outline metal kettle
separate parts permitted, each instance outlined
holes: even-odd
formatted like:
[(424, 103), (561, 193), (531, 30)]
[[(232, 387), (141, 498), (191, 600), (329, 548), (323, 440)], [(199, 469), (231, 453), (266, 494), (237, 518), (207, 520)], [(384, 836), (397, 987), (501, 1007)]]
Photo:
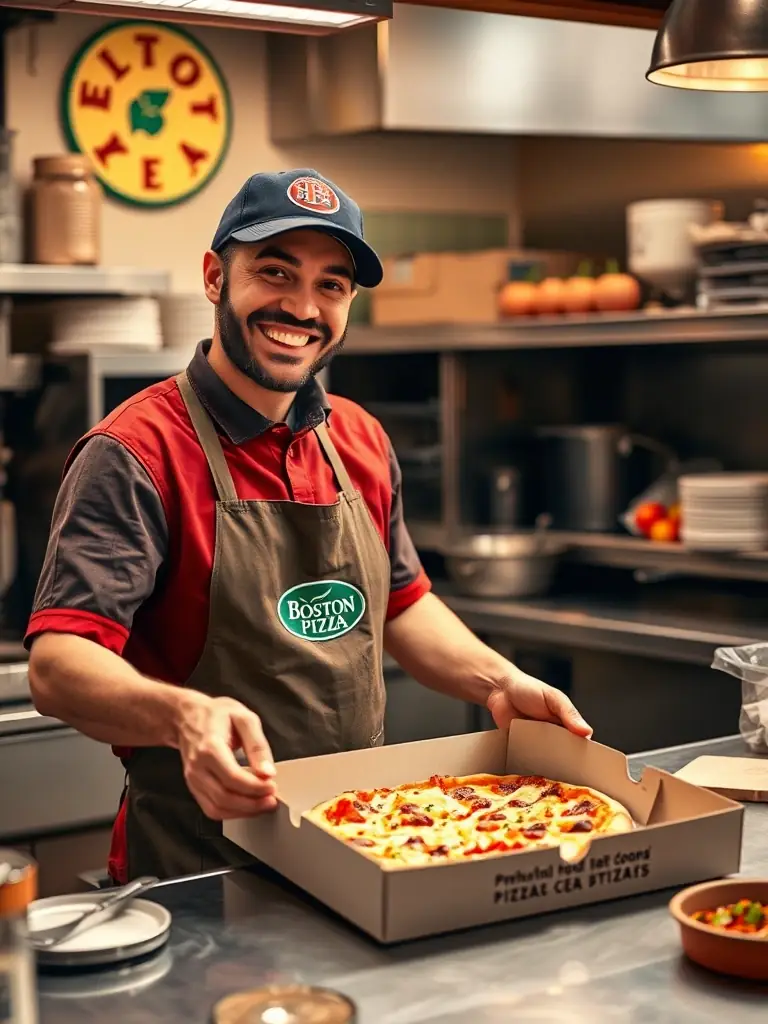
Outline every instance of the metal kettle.
[(552, 516), (552, 529), (582, 532), (616, 532), (619, 517), (631, 496), (627, 491), (626, 459), (636, 449), (644, 449), (658, 455), (663, 461), (665, 470), (675, 465), (677, 460), (673, 451), (663, 444), (651, 438), (632, 433), (620, 425), (578, 425), (540, 428), (536, 432), (540, 447), (539, 460), (542, 510)]

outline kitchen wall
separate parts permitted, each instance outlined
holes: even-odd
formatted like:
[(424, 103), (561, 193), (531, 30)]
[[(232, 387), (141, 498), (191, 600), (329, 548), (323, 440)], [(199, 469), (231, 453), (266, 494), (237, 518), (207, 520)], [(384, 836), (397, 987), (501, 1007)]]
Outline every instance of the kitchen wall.
[[(439, 136), (364, 137), (311, 143), (289, 148), (272, 146), (268, 134), (265, 74), (265, 38), (261, 33), (195, 28), (193, 33), (209, 48), (227, 79), (233, 101), (234, 123), (231, 147), (220, 173), (202, 193), (179, 207), (147, 212), (106, 200), (103, 228), (103, 263), (155, 268), (161, 263), (172, 271), (174, 291), (186, 291), (198, 288), (200, 259), (212, 236), (222, 209), (249, 174), (257, 170), (276, 170), (293, 166), (314, 166), (351, 193), (366, 211), (440, 211), (499, 214), (510, 218), (511, 237), (515, 236), (516, 189), (515, 170), (516, 144), (512, 139)], [(23, 180), (29, 177), (32, 157), (64, 150), (57, 112), (58, 88), (67, 62), (80, 43), (106, 21), (79, 15), (60, 15), (54, 23), (30, 29), (23, 26), (9, 35), (6, 42), (8, 126), (18, 130), (14, 158), (16, 172)]]
[(725, 199), (728, 218), (742, 218), (751, 208), (752, 199), (768, 193), (768, 145), (744, 145), (563, 138), (528, 138), (519, 140), (519, 179), (520, 213), (526, 245), (571, 248), (625, 256), (624, 208), (635, 199), (663, 197), (708, 197)]

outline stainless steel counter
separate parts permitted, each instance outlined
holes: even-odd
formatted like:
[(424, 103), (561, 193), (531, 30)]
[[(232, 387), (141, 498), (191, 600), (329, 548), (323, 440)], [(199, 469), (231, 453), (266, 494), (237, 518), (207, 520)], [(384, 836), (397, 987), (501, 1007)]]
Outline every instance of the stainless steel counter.
[(456, 595), (446, 587), (437, 586), (435, 590), (472, 630), (530, 643), (541, 642), (560, 646), (599, 650), (668, 661), (710, 666), (715, 647), (751, 644), (766, 639), (766, 629), (753, 624), (708, 621), (694, 615), (663, 613), (635, 607), (627, 601), (566, 597), (546, 597), (524, 600), (487, 600)]
[[(329, 985), (349, 994), (358, 1004), (361, 1024), (486, 1024), (513, 1021), (517, 1024), (671, 1024), (765, 1020), (767, 989), (722, 979), (698, 969), (682, 958), (675, 925), (667, 913), (668, 891), (386, 948), (381, 947), (272, 874), (243, 872), (169, 884), (158, 890), (155, 897), (174, 912), (171, 943), (163, 956), (130, 972), (42, 979), (42, 1024), (87, 1024), (91, 1021), (195, 1024), (210, 1021), (213, 1003), (229, 993), (269, 982), (299, 981)], [(633, 774), (649, 763), (673, 771), (702, 753), (745, 755), (740, 739), (728, 739), (652, 752), (631, 758)], [(742, 871), (749, 874), (768, 874), (768, 806), (746, 806)]]

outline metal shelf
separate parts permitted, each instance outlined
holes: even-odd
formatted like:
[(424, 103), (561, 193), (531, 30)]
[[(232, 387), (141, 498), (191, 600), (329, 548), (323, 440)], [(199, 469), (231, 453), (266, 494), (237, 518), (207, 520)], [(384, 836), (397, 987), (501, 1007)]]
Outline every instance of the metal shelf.
[(758, 628), (753, 632), (750, 625), (731, 622), (698, 622), (688, 618), (623, 607), (614, 601), (609, 607), (576, 596), (558, 599), (540, 598), (525, 600), (492, 600), (457, 596), (448, 588), (437, 586), (436, 591), (470, 628), (487, 635), (550, 645), (561, 648), (574, 647), (705, 666), (710, 667), (714, 649), (721, 646), (739, 646), (757, 642), (760, 638)]
[(166, 293), (170, 286), (170, 273), (166, 271), (116, 267), (102, 267), (0, 264), (0, 295), (12, 296), (33, 295), (153, 295)]
[(187, 349), (160, 349), (156, 351), (103, 353), (84, 353), (80, 355), (48, 356), (50, 361), (81, 359), (87, 359), (90, 371), (94, 376), (103, 378), (138, 377), (145, 378), (171, 376), (184, 370), (189, 364), (194, 354), (195, 345)]
[(510, 322), (469, 325), (446, 324), (406, 327), (351, 326), (345, 344), (345, 353), (370, 355), (403, 352), (435, 352), (506, 349), (625, 346), (636, 345), (723, 343), (768, 341), (768, 305), (742, 310), (709, 312), (692, 309), (620, 314), (595, 314), (523, 319)]
[(651, 573), (691, 575), (715, 579), (768, 581), (768, 552), (758, 552), (747, 554), (713, 554), (689, 550), (681, 544), (654, 542), (631, 536), (578, 533), (562, 533), (557, 535), (569, 546), (568, 559), (586, 564), (647, 571)]
[[(650, 574), (688, 575), (720, 580), (768, 581), (768, 551), (745, 554), (712, 554), (688, 550), (682, 544), (654, 542), (632, 536), (551, 531), (551, 535), (567, 546), (566, 559), (583, 564), (644, 571)], [(416, 521), (407, 523), (413, 540), (418, 549), (443, 553), (448, 543), (448, 532), (441, 524)], [(465, 532), (487, 533), (489, 527), (463, 527)]]

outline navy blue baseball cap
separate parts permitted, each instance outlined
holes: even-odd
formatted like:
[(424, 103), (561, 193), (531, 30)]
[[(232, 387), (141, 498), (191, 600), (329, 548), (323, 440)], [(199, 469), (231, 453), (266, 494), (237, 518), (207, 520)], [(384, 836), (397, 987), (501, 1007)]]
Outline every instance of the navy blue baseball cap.
[(259, 242), (289, 231), (308, 228), (320, 230), (334, 237), (346, 247), (352, 257), (356, 282), (364, 287), (373, 288), (381, 282), (384, 273), (381, 262), (374, 249), (364, 241), (362, 215), (358, 205), (333, 183), (311, 168), (302, 168), (282, 172), (256, 174), (250, 177), (226, 207), (211, 245), (216, 253), (230, 241)]

